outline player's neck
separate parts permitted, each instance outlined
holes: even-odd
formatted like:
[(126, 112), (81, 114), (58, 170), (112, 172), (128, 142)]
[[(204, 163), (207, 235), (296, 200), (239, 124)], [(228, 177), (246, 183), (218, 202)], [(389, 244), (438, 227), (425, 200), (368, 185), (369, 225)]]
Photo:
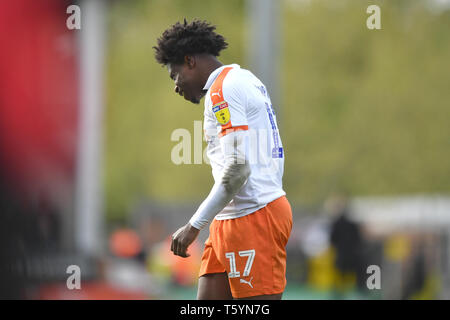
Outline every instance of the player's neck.
[(203, 82), (206, 84), (207, 81), (212, 72), (223, 65), (217, 58), (211, 55), (209, 55), (204, 57), (204, 61), (203, 74)]

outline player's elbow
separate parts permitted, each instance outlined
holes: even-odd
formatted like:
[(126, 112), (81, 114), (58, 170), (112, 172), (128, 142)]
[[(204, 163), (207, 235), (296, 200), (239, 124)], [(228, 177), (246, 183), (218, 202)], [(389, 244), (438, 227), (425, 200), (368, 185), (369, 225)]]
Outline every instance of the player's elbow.
[(240, 169), (239, 167), (240, 174), (243, 180), (243, 185), (246, 182), (251, 173), (251, 168), (248, 162), (246, 160), (244, 164), (240, 164)]
[(238, 192), (241, 187), (245, 184), (250, 175), (251, 169), (249, 164), (247, 160), (245, 163), (234, 163), (227, 167), (225, 171), (222, 180), (222, 184), (223, 182), (225, 188), (229, 193), (234, 194)]

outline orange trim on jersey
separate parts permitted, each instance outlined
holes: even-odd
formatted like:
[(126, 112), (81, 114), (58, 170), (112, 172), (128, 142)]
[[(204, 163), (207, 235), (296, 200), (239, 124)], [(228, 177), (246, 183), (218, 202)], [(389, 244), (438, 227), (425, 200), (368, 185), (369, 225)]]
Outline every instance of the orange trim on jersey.
[[(223, 94), (223, 82), (225, 78), (228, 73), (233, 67), (225, 67), (220, 73), (214, 82), (211, 86), (210, 95), (213, 107), (214, 106), (221, 103), (225, 101)], [(218, 136), (222, 137), (229, 133), (241, 130), (248, 130), (248, 126), (246, 125), (239, 126), (233, 127), (230, 118), (229, 122), (223, 125), (221, 131)]]
[(215, 105), (219, 103), (224, 101), (222, 86), (223, 86), (223, 81), (225, 77), (232, 68), (233, 67), (227, 67), (223, 69), (214, 82), (211, 87), (211, 92), (210, 96), (211, 96), (212, 105)]
[[(239, 126), (224, 128), (222, 128), (221, 132), (217, 135), (220, 137), (222, 137), (228, 134), (236, 131), (247, 130), (248, 130), (248, 126), (246, 125), (241, 125), (243, 126)], [(231, 123), (231, 122), (232, 121), (228, 122)], [(224, 127), (226, 126), (221, 126)]]
[[(211, 87), (210, 94), (211, 99), (212, 103), (213, 106), (220, 103), (225, 101), (222, 88), (223, 86), (223, 81), (225, 77), (232, 68), (233, 67), (225, 67), (220, 73), (214, 82)], [(222, 129), (221, 133), (225, 130), (230, 128), (232, 127), (231, 120), (230, 118), (229, 122), (224, 125), (222, 125)]]

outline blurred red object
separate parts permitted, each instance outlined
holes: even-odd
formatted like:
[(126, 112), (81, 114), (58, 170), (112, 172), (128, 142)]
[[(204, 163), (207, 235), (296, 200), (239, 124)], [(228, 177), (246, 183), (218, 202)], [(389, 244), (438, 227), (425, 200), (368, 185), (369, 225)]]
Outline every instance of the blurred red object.
[(116, 288), (104, 282), (92, 282), (90, 283), (82, 283), (81, 289), (69, 290), (65, 284), (54, 284), (42, 286), (38, 291), (36, 295), (31, 297), (31, 299), (46, 300), (146, 300), (151, 298), (147, 294), (137, 291), (133, 291)]
[(142, 248), (142, 244), (139, 236), (134, 230), (130, 229), (119, 229), (111, 235), (109, 243), (111, 252), (117, 256), (127, 258), (133, 257), (137, 255), (141, 252)]
[(0, 168), (3, 177), (8, 178), (8, 188), (14, 188), (21, 198), (34, 196), (37, 192), (46, 199), (61, 196), (60, 192), (64, 191), (70, 195), (75, 173), (79, 96), (77, 31), (69, 30), (66, 26), (66, 7), (70, 4), (65, 1), (55, 0), (15, 0), (13, 1), (0, 1), (0, 145)]

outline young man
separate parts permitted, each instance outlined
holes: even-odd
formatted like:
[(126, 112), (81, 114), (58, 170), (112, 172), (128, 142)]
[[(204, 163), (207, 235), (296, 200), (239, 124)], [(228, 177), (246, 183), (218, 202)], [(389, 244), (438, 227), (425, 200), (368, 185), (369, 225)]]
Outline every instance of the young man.
[(285, 288), (286, 256), (285, 248), (292, 228), (292, 212), (282, 187), (284, 154), (274, 112), (265, 86), (250, 72), (240, 68), (237, 64), (223, 65), (217, 58), (221, 50), (227, 47), (225, 39), (214, 31), (215, 27), (203, 21), (195, 20), (188, 24), (185, 19), (183, 23), (176, 23), (164, 32), (157, 42), (155, 57), (157, 61), (168, 68), (170, 76), (175, 82), (175, 92), (197, 105), (205, 95), (204, 128), (208, 154), (215, 183), (210, 193), (186, 225), (177, 230), (172, 236), (171, 252), (182, 257), (189, 257), (187, 249), (196, 238), (200, 230), (210, 223), (210, 234), (205, 243), (199, 276), (197, 299), (226, 299), (239, 298), (280, 299)]

